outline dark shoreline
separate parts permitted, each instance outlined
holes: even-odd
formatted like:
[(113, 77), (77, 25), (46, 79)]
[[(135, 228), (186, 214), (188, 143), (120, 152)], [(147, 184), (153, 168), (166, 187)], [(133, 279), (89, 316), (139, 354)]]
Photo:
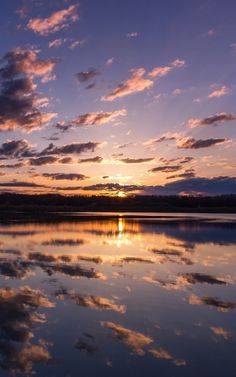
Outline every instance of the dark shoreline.
[(186, 212), (191, 213), (195, 212), (200, 213), (236, 213), (236, 195), (206, 196), (200, 196), (196, 197), (190, 196), (129, 196), (122, 198), (115, 196), (65, 196), (52, 194), (30, 195), (24, 194), (2, 193), (0, 196), (0, 212), (27, 212), (36, 213), (41, 212), (45, 213), (54, 212), (151, 212), (163, 212), (170, 213)]

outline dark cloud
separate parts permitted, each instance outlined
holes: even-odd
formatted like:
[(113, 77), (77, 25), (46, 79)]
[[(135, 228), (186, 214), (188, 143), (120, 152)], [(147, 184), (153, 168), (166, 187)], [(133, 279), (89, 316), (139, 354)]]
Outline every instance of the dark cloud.
[(24, 163), (22, 162), (18, 162), (20, 163), (10, 164), (4, 164), (0, 165), (0, 168), (11, 169), (16, 169), (20, 168), (24, 166)]
[(82, 83), (86, 83), (91, 80), (93, 79), (100, 74), (95, 68), (90, 68), (86, 71), (82, 71), (76, 74), (76, 76), (79, 82)]
[(194, 169), (188, 169), (186, 170), (182, 173), (176, 175), (168, 176), (167, 179), (177, 179), (175, 178), (182, 179), (187, 179), (194, 178), (196, 176), (195, 171)]
[(195, 128), (195, 127), (212, 125), (216, 126), (220, 123), (236, 120), (236, 115), (234, 114), (222, 112), (223, 113), (218, 113), (205, 118), (200, 118), (190, 119), (188, 122), (188, 126), (191, 128)]
[(205, 305), (216, 308), (219, 311), (223, 312), (227, 312), (230, 310), (236, 309), (236, 303), (229, 301), (223, 301), (219, 299), (216, 297), (207, 297), (209, 296), (203, 297), (199, 297), (193, 294), (194, 295), (191, 295), (188, 301), (191, 305)]
[(144, 258), (136, 257), (125, 257), (119, 260), (122, 262), (131, 263), (144, 263), (153, 264), (154, 262), (152, 260)]
[(17, 187), (34, 188), (46, 188), (47, 186), (39, 184), (32, 182), (21, 181), (17, 181), (13, 180), (15, 181), (6, 182), (2, 182), (0, 183), (0, 187)]
[(164, 166), (159, 166), (149, 170), (149, 173), (155, 173), (160, 172), (169, 173), (178, 171), (182, 169), (182, 166), (180, 165), (162, 165)]
[(78, 339), (75, 344), (74, 347), (79, 350), (79, 351), (88, 353), (89, 354), (93, 354), (97, 352), (98, 352), (98, 347), (94, 345), (93, 340), (89, 339)]
[(72, 261), (72, 256), (68, 255), (61, 255), (47, 254), (39, 252), (30, 252), (28, 255), (27, 260), (24, 260), (24, 264), (27, 268), (32, 270), (37, 267), (42, 269), (46, 273), (50, 276), (54, 274), (61, 274), (75, 278), (84, 277), (91, 279), (97, 279), (104, 278), (104, 276), (93, 268), (89, 268), (82, 266), (76, 262)]
[(175, 141), (177, 139), (176, 136), (170, 136), (164, 135), (159, 138), (152, 140), (149, 142), (148, 141), (148, 145), (150, 143), (152, 144), (159, 143), (167, 141)]
[(34, 337), (33, 330), (36, 324), (46, 322), (46, 317), (39, 312), (43, 308), (49, 308), (53, 307), (53, 303), (49, 301), (42, 291), (33, 289), (23, 285), (20, 289), (12, 288), (1, 288), (0, 291), (0, 344), (1, 368), (13, 374), (20, 374), (29, 375), (34, 373), (34, 363), (46, 363), (50, 361), (51, 357), (49, 352), (47, 343), (42, 341), (37, 344), (31, 344), (31, 339)]
[(232, 194), (236, 193), (236, 177), (223, 176), (213, 177), (214, 178), (197, 177), (186, 179), (182, 179), (172, 182), (166, 184), (162, 186), (134, 185), (122, 185), (118, 183), (103, 183), (87, 186), (82, 187), (83, 190), (88, 191), (103, 191), (112, 192), (112, 193), (121, 191), (129, 193), (130, 192), (139, 192), (143, 194), (150, 195), (178, 195), (183, 193), (196, 194), (213, 195), (228, 194)]
[(168, 183), (161, 187), (156, 186), (155, 190), (154, 190), (156, 194), (163, 195), (177, 195), (183, 193), (181, 192), (186, 192), (190, 194), (199, 193), (206, 195), (232, 194), (236, 193), (236, 177), (222, 176), (210, 178), (201, 177), (197, 177), (188, 179), (182, 179), (174, 182)]
[(223, 138), (219, 138), (213, 139), (215, 138), (203, 139), (198, 139), (190, 138), (182, 142), (182, 144), (178, 145), (179, 148), (188, 149), (195, 149), (211, 147), (212, 146), (223, 143), (227, 141), (227, 139)]
[(85, 244), (85, 241), (82, 239), (50, 239), (52, 240), (43, 242), (43, 245), (46, 246), (76, 246)]
[(95, 142), (91, 142), (83, 143), (73, 142), (75, 143), (68, 144), (61, 146), (57, 146), (52, 143), (47, 147), (40, 152), (39, 155), (43, 156), (48, 155), (55, 155), (74, 154), (81, 154), (81, 153), (90, 151), (94, 152), (95, 149), (101, 145), (101, 143)]
[(31, 146), (26, 139), (20, 139), (18, 140), (8, 140), (2, 143), (0, 147), (0, 156), (3, 157), (10, 158), (27, 157), (32, 156), (34, 153)]
[(97, 156), (90, 158), (80, 159), (79, 158), (78, 163), (82, 164), (85, 163), (101, 163), (103, 160), (103, 158), (99, 156)]
[(72, 158), (70, 157), (63, 157), (65, 158), (61, 158), (58, 162), (62, 164), (69, 164), (73, 162)]
[(154, 158), (124, 158), (120, 160), (122, 162), (128, 164), (137, 164), (142, 163), (149, 162), (154, 160)]
[(58, 159), (56, 157), (52, 156), (41, 156), (43, 157), (30, 158), (29, 163), (32, 166), (40, 166), (50, 164), (54, 164)]
[(64, 180), (79, 181), (88, 179), (89, 177), (86, 176), (82, 174), (74, 173), (43, 173), (42, 176), (46, 178), (50, 178), (56, 180)]
[(86, 191), (112, 191), (110, 192), (123, 191), (130, 192), (140, 190), (144, 188), (144, 186), (132, 185), (121, 185), (118, 183), (99, 183), (101, 184), (97, 184), (88, 186), (84, 186), (83, 189)]
[(16, 261), (12, 260), (12, 262), (9, 258), (8, 260), (3, 259), (5, 260), (0, 260), (0, 274), (9, 278), (11, 278), (22, 279), (26, 277), (29, 272), (29, 270), (23, 261)]
[(179, 274), (180, 276), (190, 284), (205, 283), (213, 285), (214, 284), (222, 285), (226, 285), (228, 283), (223, 279), (221, 279), (208, 274), (197, 273), (191, 272), (192, 273), (187, 273)]
[(42, 81), (46, 81), (50, 79), (50, 76), (57, 62), (51, 59), (45, 60), (38, 59), (38, 51), (32, 49), (16, 48), (5, 55), (2, 61), (4, 65), (0, 70), (0, 81), (1, 85), (0, 96), (0, 131), (11, 131), (18, 129), (28, 132), (41, 128), (52, 120), (57, 115), (54, 113), (50, 113), (42, 112), (41, 109), (42, 104), (47, 102), (47, 99), (41, 97), (35, 92), (36, 86), (32, 80), (33, 77), (38, 76), (42, 78)]
[(93, 263), (98, 264), (102, 263), (102, 258), (100, 257), (87, 256), (79, 255), (77, 258), (78, 261), (82, 261), (89, 262)]

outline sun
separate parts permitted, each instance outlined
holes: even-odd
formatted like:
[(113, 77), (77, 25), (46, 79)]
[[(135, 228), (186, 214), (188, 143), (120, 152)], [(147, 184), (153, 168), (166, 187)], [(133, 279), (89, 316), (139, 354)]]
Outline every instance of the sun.
[(118, 192), (117, 196), (122, 198), (127, 196), (125, 192), (121, 191), (119, 192)]

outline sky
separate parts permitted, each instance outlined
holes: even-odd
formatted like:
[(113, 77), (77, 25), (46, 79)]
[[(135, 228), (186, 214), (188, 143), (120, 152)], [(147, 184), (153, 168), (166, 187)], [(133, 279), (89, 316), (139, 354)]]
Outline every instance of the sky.
[(236, 27), (235, 20), (236, 4), (234, 0), (83, 0), (79, 2), (68, 0), (47, 1), (43, 0), (3, 0), (1, 4), (0, 21), (1, 46), (0, 56), (0, 192), (37, 193), (58, 193), (66, 195), (113, 195), (121, 197), (134, 194), (157, 195), (215, 195), (236, 193), (236, 79)]

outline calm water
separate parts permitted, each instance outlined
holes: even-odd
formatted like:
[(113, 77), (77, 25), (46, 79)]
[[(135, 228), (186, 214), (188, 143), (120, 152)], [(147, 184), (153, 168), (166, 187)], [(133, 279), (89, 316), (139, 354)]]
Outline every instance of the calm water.
[(39, 377), (118, 376), (132, 375), (154, 377), (197, 376), (205, 377), (236, 376), (236, 216), (208, 215), (198, 219), (192, 215), (176, 219), (174, 214), (155, 218), (126, 218), (122, 216), (112, 219), (86, 219), (85, 213), (81, 221), (74, 220), (48, 224), (26, 223), (0, 225), (0, 377), (6, 377), (12, 374), (27, 376), (32, 373)]

